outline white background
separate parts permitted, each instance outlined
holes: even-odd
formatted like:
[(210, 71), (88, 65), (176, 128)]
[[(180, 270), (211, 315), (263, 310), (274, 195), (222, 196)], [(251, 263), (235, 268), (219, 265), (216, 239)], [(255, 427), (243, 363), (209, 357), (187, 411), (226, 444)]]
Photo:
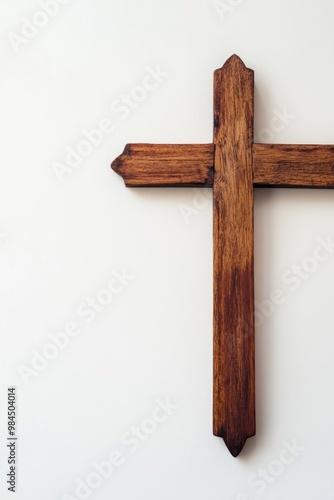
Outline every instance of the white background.
[[(206, 143), (212, 141), (212, 75), (235, 52), (256, 72), (255, 136), (278, 143), (334, 143), (334, 4), (329, 0), (309, 1), (225, 0), (216, 9), (213, 0), (96, 0), (72, 0), (60, 6), (52, 19), (41, 15), (40, 1), (1, 0), (0, 7), (0, 225), (1, 285), (0, 498), (14, 498), (7, 490), (7, 386), (17, 386), (17, 500), (49, 500), (86, 498), (128, 500), (247, 500), (251, 499), (290, 500), (332, 499), (334, 455), (333, 335), (334, 253), (323, 251), (321, 263), (312, 257), (320, 240), (334, 239), (334, 193), (330, 190), (256, 190), (255, 203), (255, 266), (258, 325), (256, 333), (257, 401), (257, 432), (237, 459), (231, 457), (222, 440), (212, 435), (212, 212), (209, 192), (200, 199), (194, 189), (128, 189), (109, 166), (127, 142)], [(115, 128), (64, 174), (56, 176), (55, 161), (64, 164), (69, 148), (76, 150), (86, 131), (96, 129), (104, 118), (111, 119)], [(40, 369), (22, 377), (22, 367), (32, 370), (33, 349), (41, 353), (50, 342), (49, 334), (63, 332), (66, 324), (75, 321), (81, 332)], [(78, 315), (77, 307), (105, 289), (115, 270), (134, 277), (95, 317)], [(105, 461), (115, 449), (122, 455), (121, 464), (95, 488), (78, 490), (78, 480), (100, 483), (93, 464)], [(138, 89), (149, 70), (159, 70), (165, 75), (146, 95)], [(158, 400), (171, 402), (174, 408), (162, 423), (151, 423)], [(123, 438), (143, 423), (147, 432), (130, 447)], [(141, 101), (121, 113), (115, 102), (131, 94)], [(267, 301), (275, 288), (283, 292), (285, 303), (270, 306)], [(285, 109), (290, 118), (280, 122), (272, 118)], [(26, 19), (45, 26), (28, 30)], [(292, 281), (295, 266), (301, 266), (301, 277)], [(281, 124), (280, 131), (270, 131), (271, 124)], [(295, 455), (283, 449), (297, 445)]]

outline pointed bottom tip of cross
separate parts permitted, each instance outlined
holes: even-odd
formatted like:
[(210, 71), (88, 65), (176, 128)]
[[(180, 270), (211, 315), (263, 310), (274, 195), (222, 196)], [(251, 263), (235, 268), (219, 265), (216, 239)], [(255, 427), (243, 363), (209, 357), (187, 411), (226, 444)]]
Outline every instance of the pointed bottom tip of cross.
[(225, 443), (228, 449), (233, 457), (238, 457), (244, 446), (247, 439), (247, 437), (244, 441), (236, 443), (232, 442), (233, 443), (229, 443), (224, 440)]
[(244, 437), (244, 436), (229, 437), (224, 433), (215, 433), (216, 436), (221, 437), (224, 441), (226, 446), (233, 457), (238, 457), (238, 456), (241, 452), (242, 451), (247, 440), (249, 436)]

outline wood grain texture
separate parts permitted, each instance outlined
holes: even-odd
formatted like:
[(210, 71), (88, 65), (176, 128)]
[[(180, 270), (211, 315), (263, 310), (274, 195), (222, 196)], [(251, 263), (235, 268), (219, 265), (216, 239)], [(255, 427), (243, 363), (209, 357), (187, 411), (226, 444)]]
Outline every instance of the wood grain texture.
[[(165, 144), (128, 144), (121, 155), (114, 160), (111, 166), (124, 180), (127, 187), (187, 187), (191, 186), (204, 187), (213, 186), (214, 170), (214, 144), (169, 145)], [(253, 187), (327, 188), (334, 188), (334, 145), (303, 145), (253, 144)]]
[(247, 438), (255, 434), (255, 380), (254, 335), (253, 206), (252, 148), (253, 134), (253, 113), (254, 75), (237, 56), (232, 56), (221, 69), (214, 71), (214, 123), (215, 169), (213, 190), (214, 278), (214, 379), (213, 422), (214, 434), (223, 438), (232, 455), (237, 456), (243, 447)]
[(271, 144), (254, 144), (253, 148), (254, 170), (254, 185), (258, 187), (281, 187), (304, 188), (334, 188), (334, 145), (293, 145)]
[(124, 151), (111, 165), (114, 171), (121, 175), (127, 187), (189, 187), (193, 186), (204, 187), (212, 185), (213, 171), (214, 148), (213, 144), (192, 144), (188, 145), (182, 144), (171, 145), (167, 144), (129, 144), (125, 146)]

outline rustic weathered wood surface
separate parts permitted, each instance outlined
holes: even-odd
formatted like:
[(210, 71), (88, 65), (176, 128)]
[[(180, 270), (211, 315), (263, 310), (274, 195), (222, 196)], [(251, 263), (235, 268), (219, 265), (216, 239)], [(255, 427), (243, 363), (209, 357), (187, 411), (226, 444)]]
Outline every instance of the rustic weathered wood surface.
[(275, 187), (293, 187), (316, 188), (334, 188), (334, 146), (328, 145), (306, 145), (254, 144), (254, 174), (256, 186)]
[(255, 383), (254, 360), (254, 314), (253, 243), (253, 164), (252, 156), (254, 76), (253, 71), (246, 68), (240, 59), (235, 57), (229, 59), (221, 69), (214, 71), (214, 137), (215, 151), (213, 197), (214, 308), (214, 359), (213, 430), (215, 435), (222, 437), (233, 456), (238, 456), (247, 438), (255, 434)]
[(287, 145), (253, 144), (253, 72), (245, 67), (239, 57), (234, 55), (214, 75), (214, 143), (198, 145), (128, 144), (122, 154), (110, 166), (122, 176), (127, 186), (141, 187), (213, 186), (214, 266), (214, 363), (213, 426), (214, 434), (223, 437), (232, 455), (237, 457), (247, 438), (255, 434), (254, 341), (253, 243), (253, 187), (300, 187), (327, 188), (334, 187), (334, 145)]
[(167, 187), (212, 186), (213, 172), (214, 151), (213, 144), (203, 144), (199, 145), (195, 144), (186, 145), (180, 144), (175, 145), (161, 144), (127, 144), (122, 155), (119, 156), (112, 164), (112, 168), (123, 177), (127, 187)]
[[(178, 144), (174, 145), (162, 144), (128, 144), (121, 155), (112, 163), (112, 168), (123, 177), (127, 187), (167, 187), (212, 186), (214, 173), (214, 157), (215, 151), (214, 144), (192, 144), (188, 145)], [(253, 187), (334, 188), (334, 146), (328, 145), (296, 145), (274, 144), (253, 144)]]

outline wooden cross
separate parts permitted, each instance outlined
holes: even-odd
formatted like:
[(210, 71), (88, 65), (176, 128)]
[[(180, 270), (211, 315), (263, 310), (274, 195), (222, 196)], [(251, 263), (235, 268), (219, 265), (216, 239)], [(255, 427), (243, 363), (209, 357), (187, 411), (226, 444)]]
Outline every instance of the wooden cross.
[(238, 56), (232, 55), (222, 67), (214, 72), (214, 144), (169, 145), (165, 144), (128, 144), (121, 155), (111, 165), (114, 171), (121, 175), (127, 187), (163, 187), (190, 186), (202, 187), (213, 186), (213, 239), (214, 267), (213, 324), (214, 346), (213, 434), (223, 438), (231, 454), (236, 457), (242, 449), (247, 439), (255, 434), (255, 372), (254, 343), (253, 198), (253, 187), (325, 188), (334, 187), (334, 146), (324, 145), (285, 145), (253, 143), (254, 85), (254, 72), (246, 67)]

